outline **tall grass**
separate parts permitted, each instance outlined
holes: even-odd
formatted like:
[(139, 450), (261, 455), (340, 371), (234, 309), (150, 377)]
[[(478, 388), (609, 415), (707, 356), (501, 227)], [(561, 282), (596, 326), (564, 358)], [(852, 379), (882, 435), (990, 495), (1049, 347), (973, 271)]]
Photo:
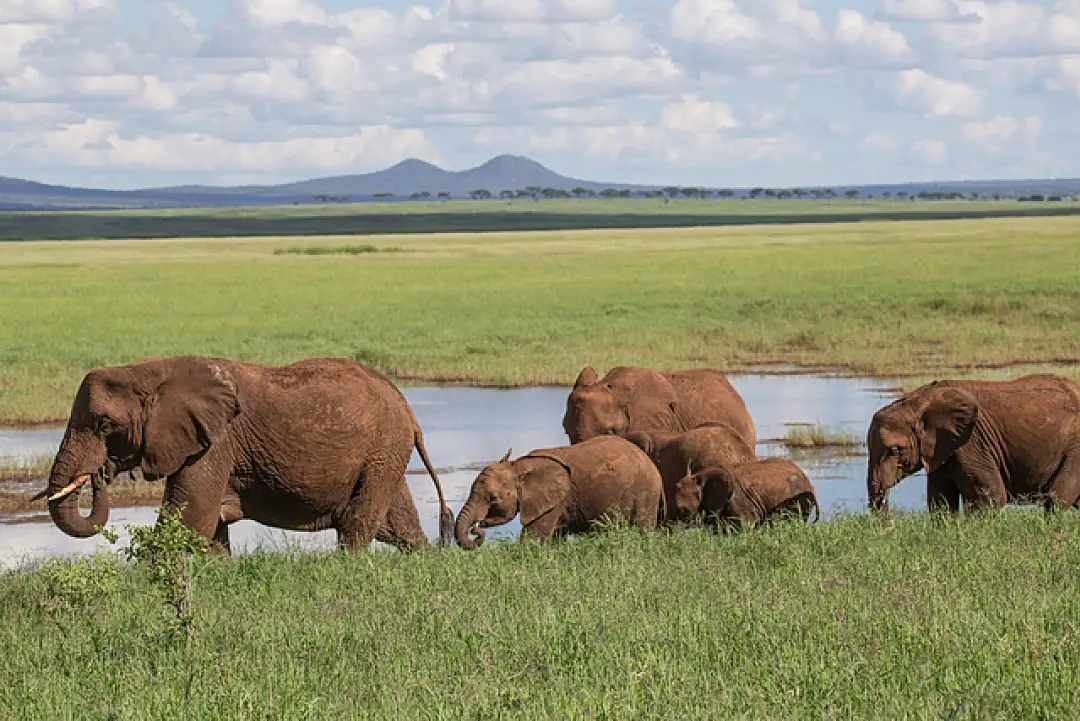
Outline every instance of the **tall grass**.
[(121, 572), (117, 591), (76, 613), (57, 611), (43, 574), (32, 571), (0, 575), (1, 709), (13, 718), (444, 718), (1072, 718), (1080, 698), (1080, 515), (1006, 512), (986, 516), (939, 521), (925, 515), (887, 519), (854, 516), (815, 526), (785, 523), (768, 531), (721, 537), (696, 530), (642, 535), (627, 530), (556, 544), (491, 544), (476, 552), (257, 555), (200, 564), (192, 599), (198, 638), (187, 647), (164, 636), (164, 613), (146, 577), (136, 570)]
[(343, 263), (339, 257), (273, 255), (278, 248), (352, 246), (356, 238), (183, 240), (0, 244), (0, 423), (66, 418), (78, 382), (89, 368), (146, 357), (201, 353), (276, 364), (321, 355), (352, 357), (400, 377), (514, 384), (571, 382), (583, 365), (710, 366), (731, 371), (774, 362), (838, 368), (861, 374), (960, 373), (982, 364), (1080, 358), (1080, 218), (875, 223), (763, 228), (592, 231), (376, 237), (371, 244), (399, 246), (408, 252), (371, 254), (361, 263)]

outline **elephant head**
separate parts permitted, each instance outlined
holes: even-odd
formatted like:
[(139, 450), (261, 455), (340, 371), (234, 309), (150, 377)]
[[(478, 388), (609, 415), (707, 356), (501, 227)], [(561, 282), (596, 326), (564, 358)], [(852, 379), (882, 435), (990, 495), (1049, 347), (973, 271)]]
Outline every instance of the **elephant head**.
[(586, 366), (580, 373), (568, 397), (563, 422), (564, 430), (573, 445), (600, 435), (625, 436), (631, 429), (650, 430), (685, 430), (677, 411), (674, 390), (660, 372), (644, 369), (619, 368), (612, 371), (601, 382), (593, 368)]
[(508, 449), (507, 453), (497, 462), (489, 465), (483, 469), (474, 481), (468, 499), (458, 515), (455, 527), (455, 533), (458, 545), (471, 551), (484, 543), (485, 528), (508, 523), (519, 513), (520, 489), (517, 475), (509, 459), (512, 449)]
[(573, 444), (604, 434), (623, 435), (629, 429), (629, 415), (624, 403), (620, 402), (610, 384), (599, 384), (596, 371), (591, 367), (585, 367), (580, 373), (568, 398), (563, 423), (564, 430)]
[(672, 513), (672, 520), (682, 521), (689, 520), (704, 509), (715, 512), (727, 508), (737, 481), (734, 476), (727, 468), (715, 466), (692, 473), (688, 463), (686, 474), (676, 482)]
[(561, 459), (548, 455), (527, 456), (513, 462), (509, 462), (510, 450), (497, 462), (489, 465), (482, 470), (473, 483), (469, 497), (459, 513), (455, 527), (455, 533), (459, 546), (471, 550), (483, 544), (484, 529), (506, 524), (519, 514), (522, 527), (527, 528), (540, 517), (554, 510), (565, 495), (566, 488), (560, 486), (557, 478), (568, 479), (570, 470)]
[(970, 437), (978, 417), (978, 407), (974, 396), (961, 388), (940, 385), (935, 382), (881, 409), (874, 415), (867, 436), (868, 455), (867, 490), (871, 509), (887, 510), (889, 490), (902, 479), (924, 468), (929, 473), (941, 467)]
[[(85, 376), (76, 394), (66, 430), (52, 467), (46, 489), (35, 498), (48, 497), (50, 514), (56, 525), (68, 535), (81, 538), (92, 536), (108, 520), (109, 506), (105, 485), (118, 473), (139, 468), (149, 481), (168, 476), (202, 455), (240, 411), (236, 385), (223, 369), (209, 359), (191, 357), (166, 360), (145, 361), (127, 366), (95, 369)], [(91, 514), (84, 518), (78, 510), (78, 490), (88, 481), (92, 481), (93, 499)]]

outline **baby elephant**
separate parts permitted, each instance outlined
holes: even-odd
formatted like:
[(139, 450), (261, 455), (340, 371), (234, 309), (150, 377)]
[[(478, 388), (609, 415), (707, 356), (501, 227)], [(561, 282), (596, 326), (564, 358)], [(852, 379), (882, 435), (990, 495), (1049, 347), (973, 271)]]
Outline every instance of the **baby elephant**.
[(708, 524), (734, 525), (741, 521), (756, 523), (786, 515), (808, 519), (813, 508), (816, 522), (820, 512), (814, 488), (805, 474), (790, 460), (779, 458), (770, 458), (729, 467), (712, 467), (684, 477), (677, 482), (673, 514), (678, 519), (685, 519), (702, 512)]
[(753, 461), (757, 458), (754, 448), (747, 444), (741, 435), (728, 425), (712, 422), (684, 432), (660, 431), (635, 431), (624, 436), (647, 453), (659, 470), (663, 481), (665, 504), (669, 514), (674, 507), (676, 485), (680, 479), (697, 471), (712, 467), (731, 467)]
[(456, 539), (465, 550), (475, 548), (483, 543), (485, 528), (506, 524), (520, 513), (523, 532), (540, 539), (591, 531), (591, 523), (607, 515), (618, 515), (643, 530), (655, 529), (662, 490), (660, 474), (647, 456), (631, 442), (617, 436), (598, 436), (575, 445), (537, 450), (510, 462), (510, 451), (499, 461), (484, 468), (474, 481), (470, 494), (456, 521)]

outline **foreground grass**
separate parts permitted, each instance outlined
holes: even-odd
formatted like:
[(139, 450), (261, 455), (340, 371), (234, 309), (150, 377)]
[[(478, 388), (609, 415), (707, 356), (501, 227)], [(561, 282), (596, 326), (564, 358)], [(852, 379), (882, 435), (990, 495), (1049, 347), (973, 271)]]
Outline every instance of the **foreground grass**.
[(1072, 718), (1080, 697), (1080, 515), (1007, 512), (989, 517), (939, 521), (923, 515), (884, 520), (856, 516), (812, 527), (793, 525), (727, 538), (699, 532), (641, 535), (628, 531), (546, 547), (525, 543), (419, 555), (255, 555), (202, 565), (193, 597), (199, 638), (189, 647), (163, 637), (163, 611), (141, 571), (123, 571), (115, 594), (73, 614), (56, 607), (42, 572), (0, 575), (1, 708), (13, 718), (581, 718)]
[[(1080, 359), (1080, 217), (757, 227), (369, 237), (364, 245), (403, 252), (335, 253), (326, 249), (357, 247), (356, 237), (15, 243), (0, 245), (0, 424), (66, 418), (79, 379), (92, 367), (148, 357), (200, 352), (272, 364), (321, 355), (353, 357), (399, 377), (512, 384), (570, 383), (583, 365), (711, 366), (732, 371), (775, 362), (846, 369), (858, 374), (959, 374), (986, 364)], [(309, 247), (330, 255), (274, 254), (277, 250)]]

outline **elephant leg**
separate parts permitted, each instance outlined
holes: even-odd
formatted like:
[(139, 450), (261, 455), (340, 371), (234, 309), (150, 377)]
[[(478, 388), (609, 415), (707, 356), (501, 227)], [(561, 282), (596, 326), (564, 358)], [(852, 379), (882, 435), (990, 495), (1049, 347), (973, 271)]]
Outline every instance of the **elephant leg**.
[(961, 470), (953, 476), (964, 503), (964, 511), (979, 512), (994, 508), (999, 508), (1005, 505), (1008, 499), (1008, 494), (999, 471), (995, 469), (991, 470), (987, 469), (974, 472)]
[(226, 556), (231, 555), (231, 551), (228, 524), (225, 520), (219, 520), (213, 537), (210, 551), (213, 555)]
[(1049, 510), (1077, 505), (1080, 500), (1080, 453), (1075, 452), (1066, 457), (1051, 479), (1048, 488), (1048, 497), (1043, 506)]
[(555, 513), (546, 513), (528, 526), (523, 527), (522, 531), (522, 535), (539, 540), (548, 540), (555, 536), (558, 529), (559, 516)]
[(416, 550), (428, 547), (428, 540), (423, 533), (416, 505), (406, 483), (402, 480), (399, 491), (394, 500), (387, 514), (386, 519), (376, 535), (376, 540), (396, 547), (403, 550)]
[(208, 539), (214, 540), (221, 522), (221, 512), (229, 471), (219, 467), (224, 464), (217, 458), (212, 458), (215, 449), (211, 448), (210, 452), (197, 464), (183, 468), (167, 479), (162, 506), (169, 506), (179, 508), (183, 524)]
[(927, 503), (929, 511), (948, 511), (955, 513), (959, 511), (960, 503), (960, 494), (959, 489), (948, 472), (940, 470), (927, 474)]
[(339, 545), (350, 550), (357, 550), (368, 547), (386, 522), (388, 513), (399, 491), (406, 468), (406, 463), (391, 463), (387, 460), (369, 463), (365, 471), (357, 490), (349, 502), (338, 525)]

